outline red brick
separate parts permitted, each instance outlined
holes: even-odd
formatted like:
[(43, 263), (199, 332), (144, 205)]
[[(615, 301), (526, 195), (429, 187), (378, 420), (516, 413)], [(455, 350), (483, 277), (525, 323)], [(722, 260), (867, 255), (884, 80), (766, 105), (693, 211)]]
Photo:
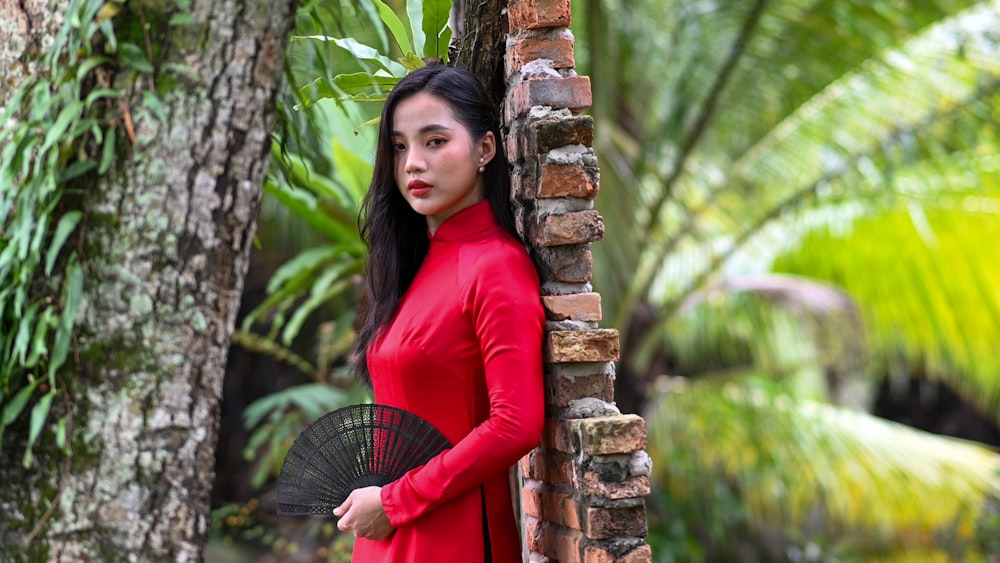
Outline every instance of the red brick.
[[(524, 127), (518, 126), (513, 128), (505, 138), (505, 146), (506, 154), (510, 163), (515, 164), (521, 161), (523, 158), (521, 151), (524, 144), (518, 139), (521, 135), (520, 132)], [(512, 176), (518, 176), (518, 174), (512, 174)]]
[(584, 111), (590, 107), (592, 103), (590, 80), (588, 76), (572, 76), (557, 78), (535, 78), (526, 80), (515, 86), (508, 102), (507, 117), (509, 121), (527, 113), (533, 106), (546, 106), (557, 109), (569, 109), (576, 113)]
[(517, 141), (522, 144), (525, 153), (544, 154), (554, 149), (569, 145), (582, 145), (586, 147), (592, 147), (594, 138), (594, 122), (592, 116), (580, 115), (569, 116), (550, 116), (531, 120), (519, 131), (523, 138)]
[(588, 199), (593, 199), (597, 197), (599, 190), (599, 168), (593, 167), (570, 165), (547, 164), (542, 166), (541, 174), (538, 183), (537, 197), (542, 198), (573, 197)]
[(519, 71), (524, 65), (532, 61), (542, 59), (552, 60), (552, 68), (571, 68), (575, 67), (574, 52), (574, 38), (569, 34), (551, 38), (520, 37), (507, 45), (507, 73), (513, 73)]
[(567, 320), (572, 320), (588, 322), (593, 321), (598, 321), (602, 320), (601, 299), (600, 294), (595, 292), (555, 296), (543, 296), (542, 301), (549, 319), (558, 321)]
[(585, 471), (579, 478), (578, 483), (581, 494), (600, 497), (613, 500), (639, 498), (649, 495), (651, 490), (648, 476), (637, 476), (628, 478), (620, 482), (605, 482), (598, 473), (591, 471)]
[(536, 263), (539, 268), (542, 281), (553, 281), (569, 283), (585, 283), (590, 281), (592, 277), (592, 255), (589, 243), (577, 245), (569, 245), (535, 249), (537, 258)]
[(645, 422), (643, 418), (634, 414), (621, 415), (569, 420), (573, 433), (581, 437), (583, 450), (587, 455), (627, 454), (645, 448), (647, 435)]
[(545, 247), (601, 241), (604, 235), (604, 225), (602, 216), (596, 210), (586, 210), (545, 216), (534, 228), (533, 240), (536, 245)]
[(566, 528), (557, 528), (554, 534), (556, 559), (561, 563), (581, 563), (583, 560), (583, 546), (584, 538), (583, 534), (579, 531)]
[(544, 537), (551, 526), (531, 516), (525, 516), (523, 524), (525, 544), (529, 550), (548, 556), (553, 556), (555, 553), (552, 544), (551, 538)]
[(569, 484), (572, 480), (574, 471), (570, 457), (558, 451), (537, 448), (521, 459), (520, 464), (522, 474), (527, 479), (537, 480), (552, 484)]
[(615, 563), (615, 558), (613, 554), (606, 550), (596, 545), (588, 545), (584, 547), (583, 563)]
[(541, 494), (542, 481), (528, 480), (522, 488), (522, 493), (520, 498), (522, 510), (524, 514), (540, 520), (544, 519), (542, 507), (542, 492)]
[(616, 563), (652, 563), (652, 550), (650, 545), (643, 545), (635, 549), (620, 557), (616, 561)]
[(570, 424), (571, 421), (566, 420), (546, 419), (543, 434), (543, 441), (549, 450), (555, 450), (569, 454), (578, 454), (580, 450), (580, 442), (579, 437), (574, 433), (574, 429)]
[(511, 33), (523, 30), (553, 27), (569, 27), (571, 23), (571, 0), (511, 0), (508, 4), (508, 20)]
[(569, 407), (569, 401), (585, 398), (597, 398), (607, 402), (613, 402), (614, 396), (613, 376), (609, 374), (595, 374), (593, 375), (570, 378), (553, 375), (546, 375), (546, 399), (548, 404), (561, 408)]
[(575, 331), (551, 331), (547, 333), (546, 338), (545, 355), (546, 361), (554, 363), (581, 362), (595, 362), (616, 361), (619, 356), (619, 347), (618, 331), (614, 329), (595, 329)]
[(647, 527), (646, 514), (644, 505), (640, 504), (635, 506), (617, 507), (587, 507), (584, 514), (582, 531), (591, 539), (608, 539), (616, 537), (645, 537), (647, 533)]
[(511, 190), (515, 198), (520, 201), (531, 201), (537, 198), (538, 193), (536, 175), (529, 171), (523, 165), (520, 170), (511, 175)]

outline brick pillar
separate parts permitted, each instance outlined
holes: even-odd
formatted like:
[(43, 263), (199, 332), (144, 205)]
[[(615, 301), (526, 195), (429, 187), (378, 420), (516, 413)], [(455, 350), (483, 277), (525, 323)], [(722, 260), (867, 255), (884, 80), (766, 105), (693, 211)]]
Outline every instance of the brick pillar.
[(592, 118), (580, 114), (591, 106), (590, 80), (575, 74), (570, 0), (510, 0), (507, 14), (509, 34), (507, 40), (504, 121), (508, 128), (507, 147), (513, 167), (513, 192), (519, 228), (542, 275), (542, 297), (547, 315), (545, 353), (547, 425), (541, 446), (520, 460), (522, 521), (527, 561), (541, 563), (636, 563), (652, 561), (651, 549), (645, 542), (647, 523), (643, 497), (649, 493), (650, 460), (644, 450), (647, 430), (641, 416), (620, 414), (613, 401), (614, 364), (619, 354), (618, 331), (597, 326), (602, 319), (601, 296), (591, 288), (592, 258), (590, 247), (604, 236), (603, 219), (593, 208), (599, 189), (599, 171), (593, 150), (594, 124)]

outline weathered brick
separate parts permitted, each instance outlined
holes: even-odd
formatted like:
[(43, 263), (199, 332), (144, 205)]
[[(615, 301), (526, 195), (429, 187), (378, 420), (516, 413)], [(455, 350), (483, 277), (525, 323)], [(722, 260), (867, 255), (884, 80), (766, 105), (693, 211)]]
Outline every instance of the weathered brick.
[(574, 52), (574, 40), (571, 34), (567, 33), (559, 36), (550, 38), (519, 37), (507, 45), (507, 73), (513, 73), (519, 71), (524, 65), (532, 61), (542, 59), (552, 60), (552, 68), (571, 68), (575, 67)]
[(592, 277), (592, 255), (589, 243), (577, 245), (569, 245), (535, 249), (536, 261), (543, 282), (548, 281), (554, 281), (568, 283), (585, 283), (590, 281)]
[(526, 80), (515, 86), (508, 100), (507, 107), (507, 120), (512, 121), (518, 117), (528, 113), (531, 108), (537, 106), (546, 106), (558, 109), (566, 108), (576, 113), (584, 111), (592, 105), (592, 97), (589, 77), (583, 76), (572, 76), (556, 78), (533, 78)]
[(541, 520), (543, 519), (542, 500), (541, 488), (543, 484), (541, 481), (533, 480), (527, 480), (521, 490), (521, 494), (520, 498), (522, 510), (525, 515)]
[(586, 507), (584, 514), (582, 530), (587, 537), (594, 539), (606, 539), (616, 537), (645, 537), (647, 533), (647, 524), (644, 504), (620, 507)]
[(541, 173), (538, 183), (537, 196), (541, 198), (574, 197), (589, 199), (593, 199), (597, 197), (599, 190), (599, 169), (595, 167), (572, 165), (546, 164), (542, 166)]
[(530, 29), (537, 29), (551, 27), (569, 27), (571, 23), (571, 0), (511, 0), (508, 4), (508, 19), (511, 32), (515, 32)]
[(615, 563), (652, 563), (652, 550), (650, 545), (641, 545), (617, 559)]
[(521, 128), (523, 150), (527, 153), (543, 154), (557, 148), (569, 145), (581, 145), (592, 148), (594, 137), (594, 122), (592, 116), (578, 115), (563, 117), (553, 116), (532, 120)]
[(560, 527), (555, 530), (554, 538), (555, 542), (555, 557), (561, 563), (581, 563), (583, 560), (583, 552), (582, 548), (585, 539), (581, 531)]
[(581, 531), (580, 508), (568, 490), (557, 490), (549, 486), (542, 484), (531, 491), (533, 497), (530, 502), (536, 504), (533, 508), (537, 510), (537, 514), (530, 514), (540, 520), (549, 522)]
[(595, 210), (586, 210), (559, 214), (547, 215), (534, 228), (533, 240), (537, 246), (547, 247), (600, 241), (604, 235), (604, 223), (600, 213)]
[(585, 544), (583, 559), (584, 563), (649, 563), (653, 560), (650, 546), (643, 544), (642, 540), (623, 541), (619, 538), (614, 540)]
[(546, 419), (543, 434), (543, 442), (547, 447), (549, 451), (555, 450), (571, 454), (577, 453), (581, 450), (580, 439), (578, 435), (574, 433), (575, 429), (568, 420)]
[(588, 545), (584, 547), (583, 559), (583, 563), (615, 563), (615, 558), (613, 554), (599, 546), (595, 545)]
[(583, 451), (591, 455), (623, 454), (630, 453), (645, 448), (647, 435), (645, 422), (643, 418), (634, 414), (624, 414), (622, 415), (569, 420), (573, 427), (573, 432), (581, 436)]
[[(505, 139), (505, 149), (509, 162), (513, 164), (520, 162), (523, 158), (522, 150), (525, 145), (520, 139), (525, 135), (521, 131), (526, 128), (522, 126), (513, 127)], [(513, 174), (513, 176), (518, 176), (518, 174)]]
[(525, 516), (523, 524), (525, 545), (532, 551), (550, 557), (555, 555), (555, 550), (550, 537), (546, 538), (546, 532), (550, 530), (550, 525), (531, 516)]
[(651, 490), (648, 476), (635, 476), (620, 482), (606, 482), (599, 473), (591, 471), (584, 471), (577, 481), (582, 494), (601, 497), (614, 500), (620, 499), (639, 498), (649, 495)]
[(620, 349), (618, 331), (614, 329), (594, 329), (575, 331), (551, 331), (547, 333), (545, 351), (547, 361), (552, 363), (617, 361)]
[(545, 450), (537, 448), (523, 457), (520, 462), (521, 473), (528, 479), (543, 481), (552, 484), (566, 484), (572, 481), (574, 471), (571, 458), (566, 454), (553, 450)]
[(561, 408), (569, 407), (569, 401), (590, 397), (599, 399), (608, 402), (612, 402), (614, 398), (613, 376), (609, 374), (596, 374), (592, 375), (570, 378), (553, 375), (546, 375), (546, 399), (548, 404)]
[(531, 201), (537, 198), (537, 177), (523, 167), (520, 172), (512, 175), (511, 182), (511, 189), (515, 198), (520, 201)]
[(542, 296), (542, 302), (547, 314), (547, 318), (558, 321), (565, 320), (588, 321), (598, 321), (602, 320), (601, 299), (600, 294), (595, 292), (556, 296)]

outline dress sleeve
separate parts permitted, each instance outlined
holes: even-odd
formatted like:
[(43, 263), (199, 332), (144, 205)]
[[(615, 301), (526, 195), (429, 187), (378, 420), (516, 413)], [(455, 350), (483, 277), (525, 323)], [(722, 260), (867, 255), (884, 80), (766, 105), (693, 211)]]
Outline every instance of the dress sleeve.
[(452, 448), (382, 489), (381, 496), (386, 513), (391, 523), (398, 527), (505, 471), (540, 442), (544, 419), (542, 344), (544, 325), (544, 312), (541, 305), (538, 275), (527, 255), (522, 252), (504, 252), (477, 259), (465, 298), (465, 307), (475, 327), (483, 360), (490, 411), (488, 418)]

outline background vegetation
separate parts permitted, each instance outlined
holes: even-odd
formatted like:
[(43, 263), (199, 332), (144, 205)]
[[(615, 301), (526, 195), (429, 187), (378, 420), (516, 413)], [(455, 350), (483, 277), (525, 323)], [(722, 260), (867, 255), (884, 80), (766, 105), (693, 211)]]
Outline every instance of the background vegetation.
[[(594, 288), (603, 295), (605, 324), (623, 331), (616, 394), (622, 410), (644, 413), (648, 421), (655, 493), (649, 499), (650, 541), (657, 561), (976, 561), (1000, 553), (998, 503), (1000, 363), (994, 351), (1000, 336), (1000, 197), (997, 118), (1000, 80), (1000, 6), (996, 2), (881, 0), (870, 1), (746, 0), (730, 1), (579, 0), (573, 3), (578, 71), (592, 78), (602, 193), (596, 203), (608, 226), (606, 239), (594, 247)], [(257, 542), (279, 558), (308, 552), (335, 561), (350, 548), (331, 526), (302, 523), (293, 531), (268, 520), (269, 484), (289, 443), (319, 413), (366, 397), (343, 373), (362, 251), (355, 229), (356, 210), (370, 174), (373, 127), (361, 126), (376, 115), (378, 106), (357, 99), (378, 94), (351, 90), (342, 75), (398, 69), (352, 44), (312, 39), (292, 42), (285, 93), (255, 260), (244, 305), (243, 328), (231, 357), (222, 446), (245, 453), (242, 459), (220, 453), (215, 522), (219, 544)], [(385, 25), (377, 2), (313, 2), (303, 5), (297, 35), (353, 38), (398, 62), (416, 41)], [(416, 3), (392, 2), (405, 34)], [(249, 459), (253, 473), (239, 475)]]

